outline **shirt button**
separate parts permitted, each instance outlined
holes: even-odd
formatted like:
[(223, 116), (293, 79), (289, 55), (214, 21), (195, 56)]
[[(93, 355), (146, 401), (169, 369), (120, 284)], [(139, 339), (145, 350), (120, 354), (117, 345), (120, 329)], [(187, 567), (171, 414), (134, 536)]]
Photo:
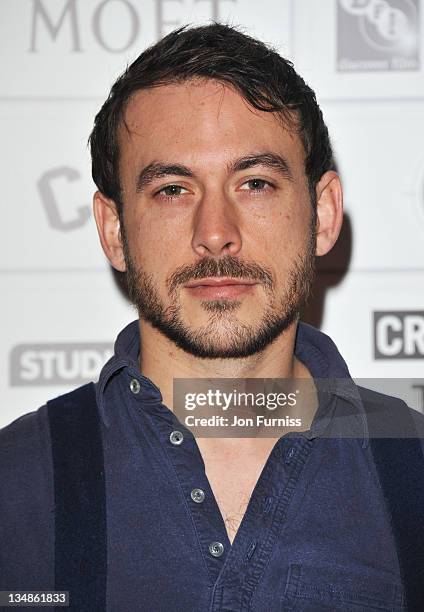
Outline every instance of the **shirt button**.
[(224, 550), (224, 547), (222, 543), (218, 542), (212, 542), (209, 546), (209, 551), (211, 555), (215, 557), (219, 557), (223, 554)]
[(172, 432), (171, 433), (169, 437), (171, 443), (175, 445), (180, 445), (182, 442), (184, 437), (181, 431), (176, 430)]
[(134, 379), (131, 380), (130, 385), (130, 389), (133, 394), (138, 394), (140, 390), (140, 384), (138, 380), (134, 378)]
[(191, 497), (194, 502), (199, 503), (203, 502), (205, 497), (205, 494), (203, 490), (199, 488), (196, 488), (191, 491)]

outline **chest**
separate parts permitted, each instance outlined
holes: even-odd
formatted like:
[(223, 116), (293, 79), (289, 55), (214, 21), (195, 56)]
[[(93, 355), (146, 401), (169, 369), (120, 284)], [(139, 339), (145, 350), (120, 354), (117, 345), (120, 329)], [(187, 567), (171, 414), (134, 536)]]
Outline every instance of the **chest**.
[(230, 542), (233, 542), (249, 503), (253, 491), (257, 483), (268, 457), (269, 451), (256, 456), (248, 458), (242, 456), (227, 457), (224, 461), (204, 457), (206, 475), (221, 513)]
[[(399, 581), (399, 565), (389, 523), (384, 516), (384, 504), (368, 455), (355, 440), (337, 439), (286, 439), (265, 468), (270, 449), (259, 460), (258, 451), (241, 444), (237, 452), (227, 452), (226, 446), (198, 439), (203, 463), (193, 444), (169, 445), (169, 459), (164, 465), (157, 461), (161, 449), (149, 453), (148, 438), (141, 448), (145, 453), (136, 464), (112, 473), (108, 479), (110, 550), (111, 573), (118, 572), (120, 581), (116, 588), (117, 599), (129, 575), (131, 588), (124, 589), (126, 593), (135, 592), (149, 601), (149, 609), (174, 609), (177, 591), (179, 609), (193, 610), (193, 600), (197, 605), (196, 610), (222, 609), (225, 600), (227, 609), (278, 612), (284, 609), (300, 609), (308, 601), (310, 610), (347, 610), (355, 608), (368, 609), (377, 598), (380, 609), (398, 610), (393, 601)], [(255, 593), (243, 609), (239, 598), (246, 593), (239, 585), (252, 584)], [(196, 486), (205, 492), (204, 503), (195, 503), (190, 494)], [(225, 544), (221, 556), (214, 557), (209, 548), (214, 541)], [(125, 608), (118, 602), (113, 610), (137, 609), (137, 602), (125, 602)], [(120, 449), (118, 440), (106, 449), (115, 452)], [(336, 601), (334, 593), (342, 593), (346, 600)], [(217, 588), (211, 595), (210, 584), (216, 581)], [(173, 580), (162, 581), (161, 576), (171, 576)], [(210, 503), (210, 493), (214, 494), (215, 504)]]
[(252, 492), (254, 488), (255, 482), (241, 485), (236, 478), (226, 479), (223, 481), (209, 478), (210, 483), (217, 503), (224, 521), (225, 527), (230, 541), (232, 544), (234, 539), (247, 508)]

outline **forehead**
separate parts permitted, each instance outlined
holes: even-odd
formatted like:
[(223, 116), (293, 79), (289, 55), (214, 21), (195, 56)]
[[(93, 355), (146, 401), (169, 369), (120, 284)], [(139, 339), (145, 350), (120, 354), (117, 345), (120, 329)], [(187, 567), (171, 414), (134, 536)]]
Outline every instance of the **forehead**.
[(121, 160), (127, 154), (140, 156), (147, 161), (163, 155), (165, 150), (168, 157), (184, 154), (186, 159), (200, 154), (206, 163), (209, 156), (215, 159), (217, 152), (232, 154), (272, 149), (283, 153), (288, 157), (293, 156), (303, 160), (304, 152), (300, 139), (292, 124), (282, 123), (281, 118), (274, 113), (260, 111), (251, 106), (240, 93), (231, 86), (211, 79), (194, 79), (180, 83), (169, 84), (139, 91), (132, 95), (125, 109), (124, 119), (119, 128), (119, 141), (121, 149)]

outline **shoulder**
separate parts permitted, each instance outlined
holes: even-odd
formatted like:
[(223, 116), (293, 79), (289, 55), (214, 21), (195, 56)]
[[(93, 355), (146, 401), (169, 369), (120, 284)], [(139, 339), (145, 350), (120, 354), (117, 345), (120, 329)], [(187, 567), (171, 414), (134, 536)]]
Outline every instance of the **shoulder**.
[(37, 410), (23, 415), (0, 430), (0, 539), (2, 543), (0, 550), (0, 565), (3, 569), (0, 573), (0, 588), (25, 589), (34, 589), (43, 584), (45, 589), (52, 588), (52, 570), (51, 561), (54, 551), (54, 512), (55, 506), (53, 468), (51, 456), (51, 447), (46, 404)]
[(0, 430), (0, 472), (2, 472), (11, 465), (16, 466), (23, 462), (29, 463), (37, 455), (37, 451), (49, 445), (49, 436), (47, 416), (47, 406), (45, 405), (37, 410), (24, 414)]
[(410, 407), (405, 401), (398, 397), (386, 394), (367, 388), (358, 385), (357, 388), (365, 407), (369, 409), (379, 409), (386, 412), (393, 409), (403, 416), (411, 416), (419, 424), (424, 424), (424, 415), (420, 412)]
[(373, 429), (374, 434), (382, 436), (404, 438), (413, 437), (419, 438), (424, 454), (424, 414), (415, 409), (411, 408), (405, 401), (397, 397), (378, 392), (364, 387), (357, 386), (366, 412), (368, 423)]
[(55, 514), (56, 510), (54, 448), (63, 449), (59, 465), (63, 465), (63, 458), (70, 457), (72, 466), (74, 459), (78, 463), (80, 455), (78, 445), (71, 443), (83, 438), (83, 448), (90, 448), (91, 441), (85, 432), (86, 427), (80, 425), (87, 405), (85, 399), (92, 399), (94, 385), (88, 385), (90, 394), (81, 393), (81, 388), (53, 399), (39, 409), (21, 416), (0, 430), (0, 540), (2, 544), (0, 548), (0, 588), (27, 589), (33, 590), (44, 584), (45, 591), (54, 587)]
[(361, 396), (362, 400), (366, 402), (371, 405), (379, 405), (389, 407), (397, 406), (401, 409), (409, 408), (408, 407), (405, 401), (397, 397), (386, 394), (358, 385), (357, 388)]
[(19, 473), (26, 473), (29, 478), (40, 470), (43, 465), (46, 471), (51, 462), (51, 424), (54, 419), (62, 415), (61, 424), (64, 430), (70, 426), (77, 410), (83, 412), (89, 400), (94, 397), (95, 384), (90, 383), (55, 398), (51, 400), (37, 410), (27, 413), (16, 419), (8, 425), (0, 429), (0, 481), (14, 478)]
[(11, 503), (14, 498), (17, 503), (25, 491), (31, 491), (41, 484), (41, 481), (48, 481), (51, 476), (50, 443), (50, 435), (47, 416), (47, 406), (45, 405), (35, 411), (30, 412), (18, 418), (0, 430), (0, 497), (4, 503), (7, 497)]
[[(14, 577), (13, 564), (18, 568), (27, 562), (18, 554), (18, 550), (25, 551), (25, 557), (33, 560), (37, 557), (34, 552), (37, 548), (42, 563), (40, 550), (50, 546), (52, 535), (52, 519), (54, 511), (54, 483), (49, 430), (45, 405), (38, 410), (25, 414), (0, 430), (0, 538), (5, 547), (0, 553), (0, 565), (10, 565), (10, 575)], [(34, 523), (37, 527), (34, 531)]]

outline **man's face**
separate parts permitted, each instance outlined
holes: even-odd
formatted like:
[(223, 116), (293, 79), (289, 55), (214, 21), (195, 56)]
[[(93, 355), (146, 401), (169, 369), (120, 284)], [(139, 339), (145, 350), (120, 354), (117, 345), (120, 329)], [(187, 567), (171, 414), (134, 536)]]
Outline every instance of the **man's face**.
[[(198, 357), (213, 358), (247, 357), (265, 348), (295, 320), (308, 294), (313, 277), (316, 237), (307, 179), (304, 170), (304, 150), (297, 133), (283, 127), (274, 114), (255, 110), (233, 89), (211, 80), (163, 86), (139, 92), (130, 99), (120, 131), (120, 172), (123, 206), (122, 234), (130, 298), (136, 306), (142, 319), (149, 322), (182, 349)], [(235, 287), (186, 287), (211, 277), (243, 280), (251, 285)]]

